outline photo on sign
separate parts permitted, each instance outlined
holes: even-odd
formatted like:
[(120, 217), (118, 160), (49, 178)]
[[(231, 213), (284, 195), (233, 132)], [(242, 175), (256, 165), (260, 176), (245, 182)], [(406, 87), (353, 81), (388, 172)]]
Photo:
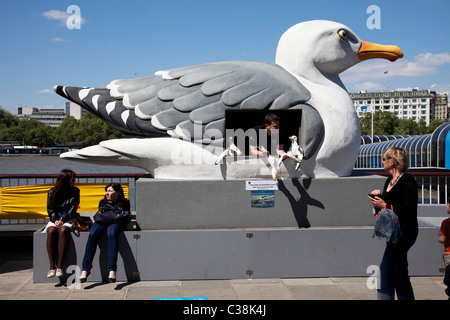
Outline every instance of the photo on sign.
[(255, 190), (251, 191), (251, 207), (274, 207), (274, 191), (272, 190)]

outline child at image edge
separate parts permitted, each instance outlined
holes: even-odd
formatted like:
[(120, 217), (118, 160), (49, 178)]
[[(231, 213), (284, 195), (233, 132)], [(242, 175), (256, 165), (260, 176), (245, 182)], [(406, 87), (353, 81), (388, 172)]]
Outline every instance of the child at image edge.
[[(439, 242), (444, 244), (444, 252), (443, 257), (445, 270), (444, 283), (447, 287), (445, 291), (450, 301), (450, 218), (446, 218), (442, 223), (439, 233)], [(450, 214), (450, 196), (447, 200), (447, 213)]]

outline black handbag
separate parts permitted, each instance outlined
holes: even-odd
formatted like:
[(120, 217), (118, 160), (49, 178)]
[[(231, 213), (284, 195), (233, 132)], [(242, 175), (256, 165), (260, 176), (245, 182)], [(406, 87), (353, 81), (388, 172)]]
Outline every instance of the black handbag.
[(124, 225), (128, 224), (131, 218), (131, 212), (128, 210), (124, 210), (118, 207), (108, 204), (104, 204), (93, 217), (96, 222), (103, 224), (119, 224)]

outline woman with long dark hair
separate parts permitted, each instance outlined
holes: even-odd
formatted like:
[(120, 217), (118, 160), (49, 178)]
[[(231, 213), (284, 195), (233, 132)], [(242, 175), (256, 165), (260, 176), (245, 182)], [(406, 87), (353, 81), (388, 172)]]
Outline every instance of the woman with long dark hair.
[[(95, 221), (90, 230), (89, 237), (86, 245), (85, 254), (83, 260), (82, 271), (80, 277), (80, 282), (85, 283), (92, 267), (92, 263), (95, 253), (97, 244), (101, 234), (105, 231), (107, 232), (108, 244), (108, 282), (116, 282), (116, 274), (118, 253), (119, 239), (120, 232), (124, 231), (125, 225), (118, 223), (110, 223), (108, 224)], [(124, 192), (122, 186), (118, 183), (110, 183), (105, 188), (106, 193), (104, 198), (99, 203), (99, 210), (106, 205), (111, 205), (123, 211), (130, 211), (130, 204), (129, 200), (125, 198)]]
[[(46, 244), (50, 266), (47, 276), (49, 278), (56, 276), (60, 277), (64, 275), (62, 265), (68, 237), (72, 226), (69, 222), (70, 219), (80, 216), (77, 211), (80, 203), (80, 191), (75, 185), (76, 174), (72, 170), (64, 169), (58, 175), (55, 185), (48, 191), (47, 202), (47, 211), (50, 220), (44, 230), (47, 234), (47, 240)], [(57, 260), (55, 264), (55, 256), (57, 256)]]

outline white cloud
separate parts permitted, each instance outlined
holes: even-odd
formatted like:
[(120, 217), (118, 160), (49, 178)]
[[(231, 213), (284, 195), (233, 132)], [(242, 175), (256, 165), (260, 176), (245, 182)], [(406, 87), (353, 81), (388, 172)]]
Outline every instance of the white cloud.
[(352, 86), (350, 91), (353, 92), (364, 91), (362, 90), (371, 91), (381, 91), (385, 90), (385, 87), (380, 83), (373, 82), (369, 81), (365, 82), (357, 83)]
[(65, 42), (66, 40), (62, 38), (56, 37), (50, 40), (52, 42)]
[[(349, 87), (352, 92), (363, 90), (374, 91), (378, 91), (387, 90), (386, 85), (387, 77), (391, 78), (395, 77), (400, 78), (418, 78), (438, 74), (440, 70), (443, 66), (450, 65), (450, 52), (436, 54), (428, 53), (420, 54), (414, 57), (412, 61), (401, 59), (393, 63), (388, 61), (378, 59), (363, 62), (342, 73), (341, 77), (343, 82)], [(450, 85), (440, 84), (434, 84), (429, 88), (419, 88), (422, 89), (429, 89), (434, 90), (439, 93), (450, 91)]]
[(65, 12), (57, 10), (50, 10), (43, 13), (43, 15), (47, 18), (52, 20), (56, 20), (60, 21), (63, 25), (66, 25), (67, 18), (70, 16)]
[(36, 93), (41, 94), (53, 93), (53, 90), (49, 89), (45, 89), (41, 90), (36, 91), (38, 92)]
[(437, 67), (444, 66), (442, 65), (450, 64), (450, 53), (442, 53), (438, 54), (424, 53), (426, 54), (421, 54), (415, 57), (413, 62), (403, 61), (399, 61), (400, 63), (396, 66), (394, 76), (417, 77), (430, 75), (438, 73)]
[(382, 79), (386, 77), (385, 71), (387, 71), (390, 77), (419, 77), (426, 76), (438, 73), (437, 67), (450, 64), (450, 52), (436, 54), (428, 53), (420, 54), (414, 57), (414, 61), (410, 61), (401, 59), (393, 63), (383, 60), (374, 60), (363, 62), (342, 73), (342, 80), (346, 83), (356, 83), (364, 81)]
[(438, 93), (449, 93), (450, 95), (450, 84), (442, 85), (436, 84), (432, 84), (430, 87), (430, 89), (437, 92)]
[(401, 88), (397, 88), (393, 91), (410, 91), (414, 89), (420, 90), (421, 89), (430, 89), (428, 88), (422, 88), (415, 86), (417, 87), (409, 87)]
[[(54, 10), (50, 10), (43, 13), (44, 14), (42, 15), (51, 20), (56, 20), (60, 22), (62, 26), (67, 26), (67, 20), (72, 14), (67, 13), (67, 12), (56, 10), (52, 9)], [(86, 21), (82, 16), (81, 14), (80, 16), (81, 20), (80, 23), (85, 23)]]

